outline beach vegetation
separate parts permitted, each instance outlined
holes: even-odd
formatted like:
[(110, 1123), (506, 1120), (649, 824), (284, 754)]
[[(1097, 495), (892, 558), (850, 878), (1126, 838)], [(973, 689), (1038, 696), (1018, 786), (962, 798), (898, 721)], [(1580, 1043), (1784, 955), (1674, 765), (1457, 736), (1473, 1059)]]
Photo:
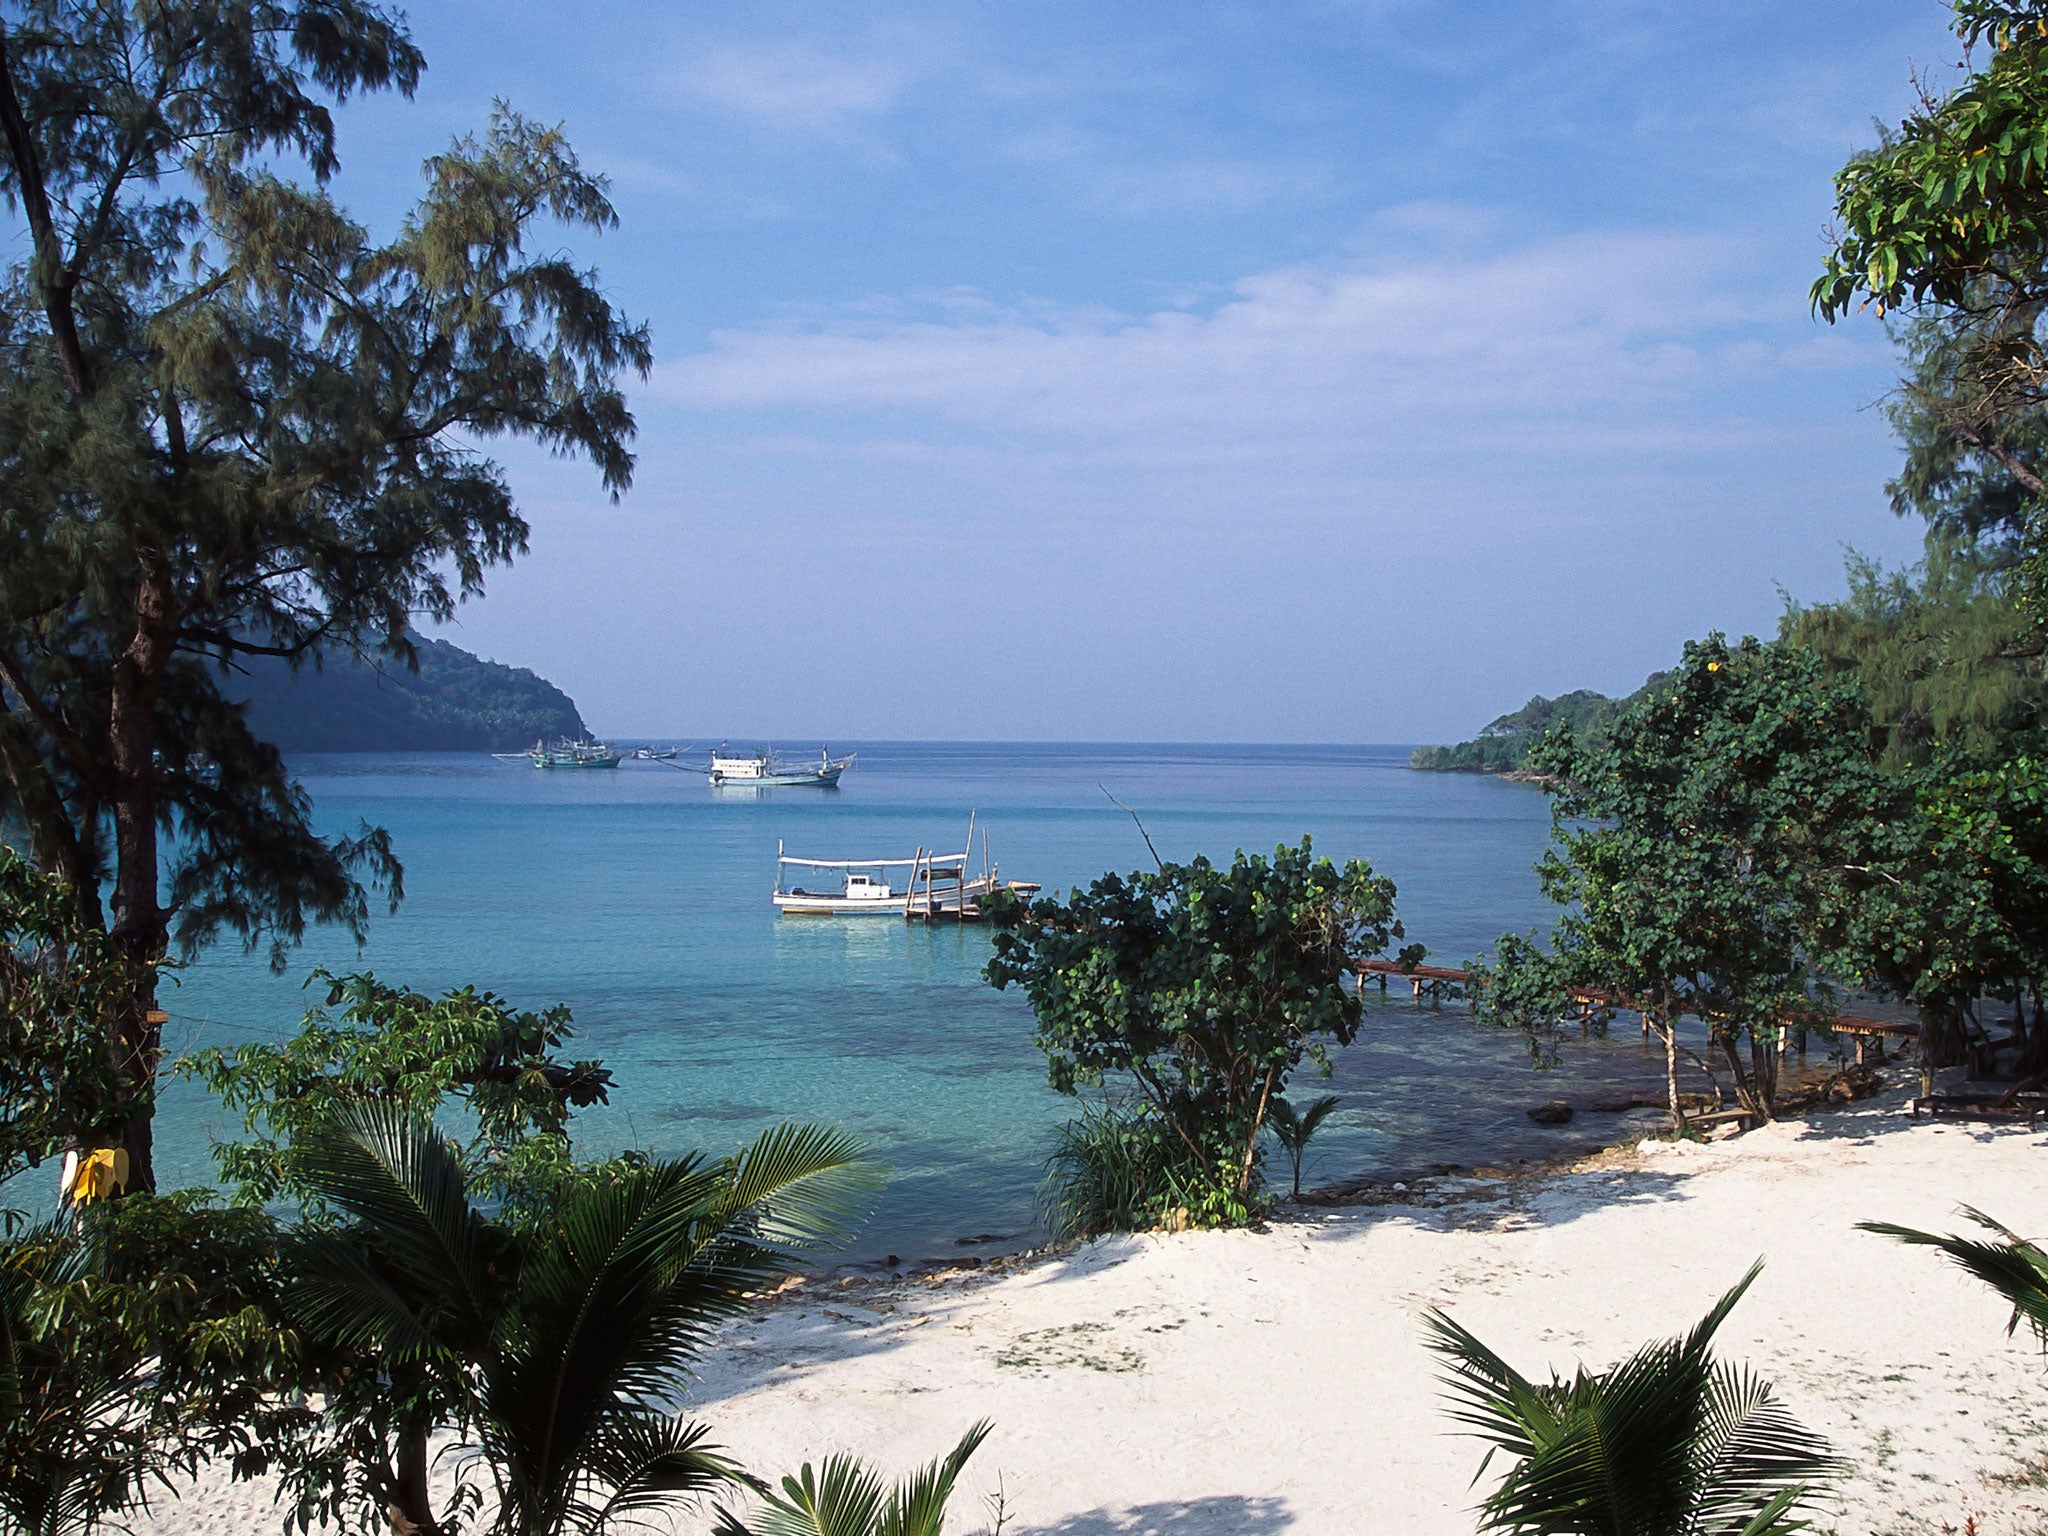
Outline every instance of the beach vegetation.
[(346, 1105), (374, 1101), (431, 1118), (442, 1116), (464, 1133), (463, 1155), (471, 1186), (501, 1204), (543, 1202), (573, 1164), (569, 1125), (573, 1111), (608, 1101), (612, 1073), (598, 1061), (563, 1059), (574, 1024), (565, 1006), (535, 1012), (518, 1010), (494, 994), (465, 986), (433, 997), (384, 983), (368, 974), (340, 976), (316, 970), (310, 984), (326, 993), (290, 1038), (199, 1050), (180, 1062), (178, 1071), (199, 1081), (227, 1108), (241, 1113), (248, 1141), (217, 1141), (212, 1150), (223, 1182), (241, 1205), (312, 1204), (318, 1195), (295, 1164), (302, 1138)]
[(1031, 1001), (1053, 1088), (1070, 1096), (1106, 1084), (1120, 1103), (1109, 1115), (1070, 1129), (1050, 1169), (1055, 1177), (1081, 1169), (1090, 1183), (1066, 1205), (1088, 1211), (1129, 1209), (1124, 1192), (1132, 1175), (1159, 1181), (1141, 1205), (1150, 1214), (1184, 1209), (1196, 1225), (1234, 1224), (1253, 1219), (1261, 1190), (1261, 1134), (1292, 1073), (1306, 1061), (1327, 1072), (1329, 1046), (1350, 1043), (1362, 1017), (1359, 997), (1346, 983), (1356, 965), (1401, 937), (1393, 882), (1357, 860), (1338, 867), (1304, 841), (1266, 858), (1238, 853), (1226, 869), (1203, 858), (1128, 875), (1108, 874), (1062, 901), (1001, 895), (988, 905), (995, 932), (986, 977), (996, 987), (1020, 986)]
[(133, 1111), (137, 1099), (150, 1090), (115, 1070), (107, 1050), (107, 1029), (130, 1008), (137, 988), (136, 968), (99, 927), (83, 919), (75, 894), (61, 877), (40, 871), (17, 850), (0, 843), (0, 1189), (10, 1179), (73, 1146), (105, 1142)]
[(2007, 1329), (2009, 1336), (2024, 1322), (2044, 1349), (2048, 1351), (2048, 1252), (1977, 1209), (1965, 1206), (1963, 1214), (1996, 1237), (1994, 1242), (1955, 1234), (1936, 1234), (1876, 1220), (1859, 1223), (1859, 1229), (1914, 1245), (1934, 1247), (2003, 1297), (2013, 1308)]
[(779, 1491), (762, 1487), (755, 1508), (744, 1517), (721, 1505), (712, 1536), (941, 1536), (948, 1505), (962, 1469), (993, 1428), (986, 1420), (973, 1425), (947, 1455), (890, 1485), (857, 1458), (842, 1454), (827, 1459), (819, 1468), (809, 1464), (782, 1479)]
[(1304, 1160), (1309, 1144), (1326, 1119), (1341, 1106), (1342, 1100), (1336, 1095), (1323, 1095), (1313, 1100), (1298, 1111), (1284, 1095), (1275, 1099), (1269, 1110), (1269, 1128), (1289, 1160), (1292, 1196), (1299, 1200)]
[(1989, 50), (1952, 90), (1922, 89), (1920, 104), (1877, 147), (1850, 160), (1835, 177), (1837, 232), (1811, 296), (1816, 312), (1831, 321), (1863, 307), (1912, 321), (1905, 334), (1915, 362), (1893, 414), (1912, 452), (1893, 496), (1970, 537), (1998, 545), (2017, 571), (2019, 596), (2040, 615), (2048, 532), (2042, 408), (2048, 400), (2048, 360), (2040, 330), (2048, 302), (2048, 200), (2041, 195), (2041, 168), (2048, 160), (2048, 20), (2035, 0), (1956, 0), (1954, 29), (1966, 47)]
[(1084, 1238), (1110, 1232), (1146, 1230), (1187, 1220), (1207, 1189), (1203, 1173), (1183, 1141), (1167, 1128), (1158, 1112), (1140, 1095), (1104, 1095), (1083, 1098), (1078, 1113), (1055, 1127), (1039, 1195), (1039, 1208), (1048, 1229), (1058, 1238)]
[[(549, 1210), (509, 1218), (478, 1203), (461, 1147), (419, 1115), (389, 1103), (345, 1106), (300, 1136), (295, 1166), (333, 1218), (294, 1233), (287, 1250), (290, 1316), (344, 1365), (326, 1381), (320, 1422), (277, 1468), (299, 1519), (380, 1519), (427, 1536), (458, 1530), (474, 1515), (503, 1536), (598, 1532), (669, 1502), (742, 1483), (745, 1474), (710, 1445), (708, 1426), (671, 1411), (716, 1324), (744, 1310), (752, 1296), (846, 1231), (865, 1203), (875, 1174), (856, 1144), (834, 1132), (790, 1125), (769, 1131), (733, 1157), (616, 1161), (559, 1194)], [(441, 1508), (429, 1496), (429, 1445), (444, 1432), (471, 1447)]]
[(260, 1212), (225, 1210), (199, 1190), (97, 1203), (11, 1232), (0, 1243), (0, 1530), (47, 1536), (123, 1528), (128, 1514), (176, 1478), (221, 1461), (239, 1469), (260, 1467), (270, 1446), (301, 1432), (309, 1420), (298, 1394), (304, 1380), (299, 1337), (282, 1321), (282, 1275), (275, 1222)]
[(1768, 1118), (1775, 1100), (1780, 1040), (1787, 1031), (1821, 1023), (1829, 997), (1816, 983), (1810, 950), (1817, 902), (1843, 888), (1822, 879), (1866, 828), (1874, 793), (1860, 694), (1852, 680), (1830, 676), (1812, 652), (1748, 640), (1733, 645), (1717, 636), (1690, 645), (1664, 687), (1591, 744), (1562, 731), (1547, 737), (1530, 755), (1548, 779), (1553, 811), (1553, 842), (1538, 867), (1542, 888), (1560, 910), (1548, 949), (1522, 939), (1504, 943), (1478, 983), (1480, 1013), (1529, 1028), (1584, 1006), (1603, 1016), (1618, 1007), (1638, 1010), (1665, 1041), (1673, 1118), (1678, 1117), (1676, 1023), (1687, 1014), (1702, 1022), (1746, 1109)]
[(1429, 1346), (1445, 1359), (1453, 1418), (1490, 1447), (1480, 1475), (1503, 1453), (1510, 1465), (1480, 1507), (1482, 1530), (1536, 1536), (1779, 1536), (1805, 1528), (1813, 1500), (1841, 1470), (1823, 1439), (1799, 1423), (1778, 1400), (1769, 1381), (1714, 1357), (1712, 1338), (1761, 1271), (1759, 1263), (1685, 1337), (1644, 1346), (1609, 1370), (1536, 1381), (1522, 1375), (1466, 1328), (1438, 1309), (1425, 1317)]
[(355, 221), (328, 191), (338, 166), (333, 106), (360, 93), (413, 90), (424, 64), (397, 10), (363, 0), (188, 0), (83, 7), (36, 1), (10, 9), (0, 53), (0, 188), (26, 231), (0, 287), (0, 807), (40, 867), (63, 875), (81, 916), (136, 967), (137, 986), (109, 1024), (109, 1056), (127, 1091), (116, 1139), (138, 1190), (154, 1187), (149, 1093), (160, 1059), (154, 966), (170, 950), (188, 954), (224, 935), (282, 958), (313, 923), (362, 932), (374, 893), (396, 901), (403, 871), (380, 829), (326, 835), (273, 745), (253, 733), (231, 683), (246, 657), (310, 666), (326, 653), (412, 661), (414, 624), (447, 617), (527, 540), (507, 478), (479, 446), (506, 436), (591, 460), (614, 494), (631, 479), (633, 422), (619, 380), (650, 365), (649, 342), (560, 243), (615, 222), (604, 182), (583, 170), (561, 132), (504, 110), (427, 162), (423, 196), (384, 236)]

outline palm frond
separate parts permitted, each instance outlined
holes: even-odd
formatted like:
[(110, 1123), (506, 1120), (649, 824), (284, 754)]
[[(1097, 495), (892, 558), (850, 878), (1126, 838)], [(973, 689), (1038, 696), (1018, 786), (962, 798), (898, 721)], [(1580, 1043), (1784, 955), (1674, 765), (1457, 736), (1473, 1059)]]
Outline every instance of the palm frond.
[[(1806, 1491), (1819, 1486), (1841, 1469), (1842, 1463), (1830, 1451), (1825, 1440), (1798, 1422), (1776, 1398), (1771, 1385), (1745, 1369), (1724, 1364), (1716, 1368), (1710, 1391), (1712, 1406), (1698, 1453), (1700, 1525), (1707, 1530), (1730, 1529), (1756, 1511), (1756, 1498), (1789, 1495), (1782, 1508), (1789, 1512)], [(1781, 1525), (1773, 1530), (1799, 1528)]]
[(293, 1144), (303, 1175), (323, 1199), (359, 1223), (373, 1248), (407, 1289), (429, 1298), (474, 1339), (486, 1332), (492, 1309), (485, 1266), (489, 1239), (484, 1218), (470, 1203), (460, 1154), (451, 1141), (424, 1118), (387, 1103), (367, 1101), (346, 1106)]
[(759, 1506), (748, 1522), (722, 1506), (713, 1536), (940, 1536), (948, 1504), (962, 1469), (993, 1429), (985, 1419), (972, 1426), (948, 1454), (886, 1488), (880, 1476), (853, 1457), (838, 1454), (817, 1467), (807, 1464), (796, 1475), (783, 1478), (780, 1492), (761, 1490)]
[(783, 1478), (780, 1492), (763, 1492), (749, 1523), (721, 1506), (713, 1536), (875, 1536), (886, 1494), (881, 1478), (851, 1455), (830, 1456), (818, 1469), (806, 1463), (796, 1475)]
[(885, 1503), (876, 1536), (940, 1536), (947, 1506), (963, 1466), (992, 1432), (992, 1422), (985, 1419), (970, 1427), (950, 1453), (898, 1482)]
[(1425, 1316), (1429, 1346), (1451, 1362), (1446, 1381), (1454, 1417), (1492, 1447), (1487, 1458), (1504, 1451), (1515, 1460), (1480, 1508), (1483, 1528), (1523, 1536), (1577, 1536), (1581, 1533), (1699, 1533), (1703, 1536), (1778, 1536), (1801, 1527), (1795, 1511), (1838, 1466), (1823, 1442), (1790, 1416), (1759, 1377), (1714, 1363), (1710, 1345), (1715, 1333), (1758, 1276), (1757, 1265), (1683, 1338), (1646, 1345), (1603, 1374), (1584, 1371), (1539, 1385), (1523, 1377), (1476, 1337), (1440, 1311)]
[(2005, 1241), (1993, 1243), (1953, 1235), (1933, 1234), (1885, 1222), (1859, 1222), (1859, 1229), (1913, 1244), (1934, 1247), (1998, 1292), (2014, 1307), (2006, 1329), (2010, 1336), (2024, 1319), (2044, 1348), (2048, 1348), (2048, 1253), (1974, 1207), (1965, 1207), (1963, 1213), (1976, 1223), (1998, 1234)]
[(677, 1499), (705, 1494), (737, 1483), (758, 1486), (735, 1462), (715, 1452), (705, 1443), (710, 1431), (706, 1425), (648, 1410), (613, 1414), (585, 1453), (582, 1478), (562, 1523), (595, 1536), (613, 1522), (646, 1514)]
[(1554, 1403), (1472, 1333), (1438, 1308), (1424, 1315), (1427, 1346), (1451, 1362), (1446, 1382), (1453, 1399), (1452, 1417), (1513, 1456), (1531, 1456), (1555, 1435), (1558, 1417)]
[(863, 1217), (884, 1172), (859, 1141), (831, 1128), (811, 1125), (782, 1125), (768, 1130), (735, 1158), (730, 1191), (730, 1221), (749, 1223), (748, 1235), (759, 1243), (791, 1249), (813, 1249), (842, 1240)]
[(400, 1288), (391, 1275), (380, 1269), (359, 1242), (335, 1232), (312, 1232), (299, 1235), (286, 1251), (291, 1312), (317, 1334), (354, 1349), (386, 1348), (398, 1359), (424, 1359), (445, 1347), (442, 1336), (420, 1305), (421, 1298)]

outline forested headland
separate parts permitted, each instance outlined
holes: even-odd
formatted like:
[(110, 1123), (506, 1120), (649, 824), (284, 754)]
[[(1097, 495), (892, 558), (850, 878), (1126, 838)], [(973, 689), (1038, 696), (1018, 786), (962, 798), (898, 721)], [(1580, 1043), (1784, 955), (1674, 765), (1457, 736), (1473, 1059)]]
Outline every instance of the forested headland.
[(241, 689), (230, 689), (246, 697), (248, 726), (260, 738), (287, 752), (510, 751), (556, 736), (581, 739), (589, 733), (571, 697), (533, 671), (482, 659), (444, 640), (416, 639), (418, 671), (388, 658), (363, 661), (340, 656), (296, 672), (281, 658), (248, 657)]
[(1410, 767), (1424, 771), (1508, 773), (1522, 769), (1530, 747), (1555, 727), (1564, 726), (1575, 736), (1596, 736), (1658, 683), (1663, 674), (1657, 674), (1635, 692), (1619, 700), (1584, 688), (1553, 698), (1534, 696), (1521, 708), (1500, 716), (1481, 729), (1476, 738), (1451, 745), (1419, 746), (1411, 753)]

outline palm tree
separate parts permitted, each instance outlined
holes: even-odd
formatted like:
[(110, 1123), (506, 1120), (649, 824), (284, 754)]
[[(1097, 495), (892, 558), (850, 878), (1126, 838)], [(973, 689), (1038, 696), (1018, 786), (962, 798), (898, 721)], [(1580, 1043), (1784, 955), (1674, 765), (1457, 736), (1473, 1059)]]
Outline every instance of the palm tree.
[(1341, 1098), (1327, 1094), (1311, 1102), (1304, 1110), (1297, 1112), (1289, 1101), (1281, 1097), (1274, 1098), (1268, 1108), (1268, 1124), (1292, 1162), (1292, 1197), (1299, 1199), (1303, 1160), (1308, 1143), (1323, 1122), (1341, 1103)]
[(28, 1536), (72, 1536), (113, 1521), (139, 1498), (145, 1478), (157, 1471), (143, 1426), (146, 1416), (134, 1360), (72, 1331), (45, 1326), (33, 1313), (37, 1290), (67, 1267), (65, 1234), (57, 1224), (47, 1223), (9, 1240), (0, 1251), (0, 1531)]
[(667, 1412), (714, 1327), (807, 1251), (842, 1234), (873, 1182), (874, 1171), (847, 1137), (810, 1127), (772, 1129), (736, 1157), (606, 1165), (571, 1183), (544, 1218), (515, 1225), (473, 1204), (458, 1148), (427, 1121), (382, 1103), (350, 1106), (298, 1145), (310, 1185), (348, 1224), (306, 1234), (298, 1244), (296, 1308), (316, 1338), (374, 1364), (338, 1385), (337, 1444), (382, 1440), (360, 1482), (400, 1536), (436, 1536), (442, 1527), (428, 1499), (426, 1447), (432, 1432), (451, 1429), (478, 1448), (495, 1484), (499, 1536), (595, 1536), (614, 1520), (745, 1479), (736, 1466), (709, 1448), (705, 1426)]
[(797, 1475), (783, 1478), (780, 1495), (760, 1489), (760, 1504), (749, 1524), (722, 1506), (712, 1536), (940, 1536), (947, 1505), (961, 1468), (990, 1432), (991, 1424), (986, 1419), (972, 1426), (948, 1455), (886, 1489), (879, 1475), (851, 1456), (839, 1455), (827, 1459), (820, 1470), (807, 1463)]
[(2005, 1241), (1993, 1243), (1954, 1235), (1937, 1235), (1883, 1222), (1860, 1222), (1859, 1229), (1897, 1238), (1907, 1243), (1936, 1247), (2003, 1296), (2014, 1308), (2006, 1330), (2010, 1336), (2024, 1319), (2044, 1348), (2048, 1350), (2048, 1253), (1975, 1208), (1963, 1207), (1963, 1214), (1979, 1225), (1999, 1235)]
[(1484, 1530), (1536, 1536), (1776, 1536), (1804, 1528), (1798, 1509), (1837, 1467), (1824, 1442), (1793, 1419), (1775, 1399), (1770, 1385), (1741, 1368), (1716, 1363), (1708, 1347), (1713, 1335), (1760, 1271), (1759, 1262), (1684, 1339), (1647, 1345), (1608, 1372), (1531, 1383), (1441, 1310), (1428, 1314), (1429, 1346), (1447, 1358), (1455, 1417), (1492, 1445), (1480, 1476), (1496, 1452), (1506, 1451), (1516, 1462), (1481, 1507)]

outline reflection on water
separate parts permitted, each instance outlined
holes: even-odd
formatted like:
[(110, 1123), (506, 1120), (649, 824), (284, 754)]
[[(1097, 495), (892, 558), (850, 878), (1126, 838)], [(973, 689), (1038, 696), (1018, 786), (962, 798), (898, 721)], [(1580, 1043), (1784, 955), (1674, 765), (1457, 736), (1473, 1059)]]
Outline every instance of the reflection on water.
[[(395, 918), (379, 918), (360, 958), (336, 934), (317, 935), (280, 979), (255, 960), (216, 951), (188, 973), (169, 1001), (173, 1047), (285, 1033), (308, 1002), (298, 985), (312, 964), (371, 970), (429, 991), (474, 981), (527, 1006), (569, 1003), (580, 1034), (575, 1051), (605, 1058), (618, 1082), (613, 1103), (581, 1119), (588, 1146), (727, 1149), (783, 1117), (836, 1123), (865, 1136), (896, 1172), (857, 1251), (937, 1252), (962, 1234), (1025, 1231), (1049, 1129), (1069, 1108), (1049, 1091), (1024, 1000), (983, 984), (986, 931), (879, 918), (777, 918), (770, 903), (778, 842), (818, 857), (904, 857), (975, 810), (1006, 875), (1059, 890), (1150, 861), (1128, 817), (1103, 798), (1101, 785), (1138, 810), (1164, 857), (1228, 856), (1313, 834), (1320, 853), (1365, 859), (1397, 881), (1407, 932), (1456, 965), (1505, 929), (1539, 926), (1548, 916), (1529, 869), (1547, 835), (1547, 802), (1532, 787), (1469, 776), (1410, 773), (1404, 748), (1076, 746), (865, 743), (839, 791), (719, 791), (655, 762), (566, 776), (464, 755), (319, 757), (297, 762), (326, 831), (352, 830), (362, 818), (390, 828), (407, 869), (408, 902)], [(1336, 1091), (1347, 1103), (1315, 1145), (1320, 1177), (1543, 1156), (1611, 1129), (1611, 1116), (1585, 1116), (1560, 1130), (1534, 1127), (1524, 1111), (1541, 1098), (1658, 1089), (1662, 1060), (1627, 1038), (1573, 1052), (1569, 1081), (1531, 1072), (1519, 1039), (1474, 1026), (1462, 1013), (1371, 995), (1359, 1042), (1338, 1054), (1331, 1083), (1298, 1082), (1296, 1098)], [(173, 1086), (162, 1105), (162, 1162), (170, 1178), (207, 1178), (206, 1136), (229, 1128), (188, 1086)]]

